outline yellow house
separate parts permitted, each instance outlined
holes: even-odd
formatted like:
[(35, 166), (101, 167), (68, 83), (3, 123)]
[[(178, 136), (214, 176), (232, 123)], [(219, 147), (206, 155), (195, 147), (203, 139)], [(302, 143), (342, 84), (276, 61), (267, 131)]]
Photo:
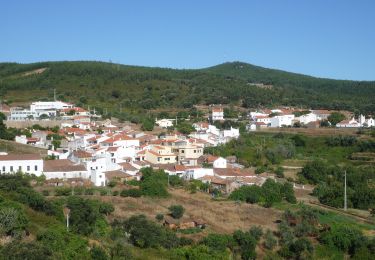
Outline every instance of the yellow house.
[(163, 146), (152, 146), (154, 147), (150, 150), (146, 151), (145, 156), (145, 160), (151, 163), (152, 164), (172, 164), (176, 163), (176, 154), (172, 152), (172, 148), (171, 147)]

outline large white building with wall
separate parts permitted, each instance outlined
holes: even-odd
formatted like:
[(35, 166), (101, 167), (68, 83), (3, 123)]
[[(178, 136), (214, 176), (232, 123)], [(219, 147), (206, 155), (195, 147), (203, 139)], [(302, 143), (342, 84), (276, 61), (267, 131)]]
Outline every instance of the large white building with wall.
[(44, 163), (41, 156), (36, 154), (4, 154), (0, 156), (0, 170), (1, 174), (22, 172), (25, 173), (33, 174), (37, 176), (41, 176), (43, 171), (43, 167)]

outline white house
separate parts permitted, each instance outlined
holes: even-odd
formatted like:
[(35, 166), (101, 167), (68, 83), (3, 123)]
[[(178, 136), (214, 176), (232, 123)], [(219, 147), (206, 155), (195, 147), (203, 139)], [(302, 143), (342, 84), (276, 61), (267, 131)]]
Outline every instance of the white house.
[(313, 113), (307, 113), (309, 114), (305, 114), (300, 116), (296, 118), (295, 119), (300, 122), (300, 123), (305, 125), (311, 122), (314, 122), (318, 120), (317, 115)]
[(197, 179), (201, 178), (205, 176), (213, 176), (214, 174), (213, 169), (211, 168), (189, 168), (191, 169), (187, 169), (183, 174), (183, 178), (187, 179), (188, 180), (193, 179)]
[(54, 179), (52, 178), (64, 179), (77, 178), (88, 179), (90, 178), (89, 174), (84, 165), (80, 164), (76, 164), (67, 159), (64, 159), (60, 160), (48, 160), (44, 161), (44, 166), (43, 173), (46, 177), (46, 179)]
[(159, 126), (163, 128), (165, 128), (172, 127), (173, 125), (173, 120), (171, 119), (159, 119), (161, 120), (156, 120), (155, 124), (156, 123)]
[(263, 123), (267, 125), (269, 125), (271, 122), (271, 118), (268, 116), (260, 116), (256, 117), (256, 122), (259, 123)]
[(0, 156), (0, 171), (2, 174), (7, 173), (12, 173), (21, 172), (25, 173), (34, 174), (41, 177), (43, 169), (43, 161), (40, 155), (34, 154), (5, 154)]
[(215, 106), (212, 108), (211, 115), (212, 121), (215, 121), (224, 120), (224, 111), (222, 107), (223, 106)]
[(224, 130), (223, 133), (224, 138), (235, 138), (235, 139), (239, 137), (240, 136), (239, 129), (237, 128), (232, 128), (232, 127), (228, 130)]
[(226, 158), (220, 157), (214, 161), (213, 164), (213, 168), (227, 168), (227, 160), (225, 159)]
[(287, 126), (291, 126), (295, 116), (292, 114), (286, 114), (284, 115), (279, 115), (271, 118), (271, 127), (278, 127)]
[(361, 127), (361, 124), (358, 122), (353, 118), (349, 120), (344, 120), (336, 124), (336, 127), (341, 128), (356, 128)]

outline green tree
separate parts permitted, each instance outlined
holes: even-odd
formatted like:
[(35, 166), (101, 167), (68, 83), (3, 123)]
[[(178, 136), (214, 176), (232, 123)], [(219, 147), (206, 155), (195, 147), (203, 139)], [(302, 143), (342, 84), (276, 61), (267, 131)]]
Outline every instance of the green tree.
[(329, 118), (327, 118), (330, 123), (335, 126), (338, 123), (342, 121), (346, 118), (342, 113), (336, 112), (332, 112), (334, 113), (330, 113), (332, 114), (327, 117)]

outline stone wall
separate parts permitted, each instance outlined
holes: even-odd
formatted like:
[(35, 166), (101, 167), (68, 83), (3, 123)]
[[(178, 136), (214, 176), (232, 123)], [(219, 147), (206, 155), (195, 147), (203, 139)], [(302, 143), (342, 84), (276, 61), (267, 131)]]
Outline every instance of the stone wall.
[(15, 121), (9, 121), (7, 120), (3, 122), (5, 123), (7, 127), (19, 128), (23, 128), (30, 127), (33, 125), (37, 124), (43, 127), (51, 127), (58, 126), (60, 127), (62, 123), (73, 123), (73, 121), (63, 120), (35, 120)]

